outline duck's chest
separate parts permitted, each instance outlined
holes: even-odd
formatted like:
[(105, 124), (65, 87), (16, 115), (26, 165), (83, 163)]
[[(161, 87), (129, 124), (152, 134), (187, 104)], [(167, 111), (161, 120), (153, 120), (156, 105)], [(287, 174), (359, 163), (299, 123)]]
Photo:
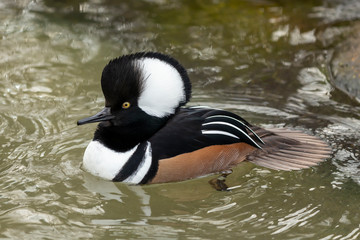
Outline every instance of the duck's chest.
[(108, 180), (119, 181), (137, 184), (141, 182), (151, 169), (152, 162), (152, 153), (151, 144), (148, 142), (144, 142), (125, 152), (117, 152), (108, 148), (98, 141), (91, 141), (85, 151), (83, 161), (83, 168), (92, 174)]

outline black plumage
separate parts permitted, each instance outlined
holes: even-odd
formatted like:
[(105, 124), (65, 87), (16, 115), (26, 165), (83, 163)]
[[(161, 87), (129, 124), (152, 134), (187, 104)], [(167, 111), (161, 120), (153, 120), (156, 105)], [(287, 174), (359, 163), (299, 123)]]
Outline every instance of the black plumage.
[[(211, 129), (214, 130), (224, 131), (238, 136), (238, 139), (230, 136), (219, 134), (203, 134), (202, 131), (208, 129), (208, 127), (202, 124), (212, 122), (211, 116), (216, 116), (220, 115), (227, 116), (232, 116), (236, 115), (226, 111), (217, 110), (205, 108), (181, 108), (175, 115), (168, 120), (167, 124), (149, 139), (153, 150), (153, 157), (158, 160), (173, 157), (177, 155), (190, 152), (213, 145), (223, 145), (244, 142), (255, 147), (258, 147), (248, 140), (250, 137), (255, 142), (262, 144), (255, 136), (251, 137), (249, 136), (250, 132), (247, 128), (240, 124), (235, 122), (234, 124), (243, 130), (244, 134), (240, 136), (240, 132), (236, 131), (232, 128), (225, 125), (213, 125)], [(244, 120), (244, 124), (248, 125), (248, 123)]]

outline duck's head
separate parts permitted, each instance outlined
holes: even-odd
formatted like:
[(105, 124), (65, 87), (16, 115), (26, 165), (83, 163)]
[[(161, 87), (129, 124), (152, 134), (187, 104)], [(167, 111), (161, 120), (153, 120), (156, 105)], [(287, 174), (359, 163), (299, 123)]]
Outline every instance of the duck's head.
[(101, 82), (102, 89), (105, 99), (105, 108), (96, 114), (78, 121), (78, 125), (96, 122), (103, 122), (99, 125), (117, 127), (126, 127), (132, 124), (147, 122), (151, 119), (161, 121), (161, 119), (167, 119), (173, 115), (178, 109), (189, 101), (191, 94), (191, 84), (186, 71), (177, 60), (164, 54), (152, 52), (144, 52), (127, 55), (111, 60), (105, 67), (102, 73)]

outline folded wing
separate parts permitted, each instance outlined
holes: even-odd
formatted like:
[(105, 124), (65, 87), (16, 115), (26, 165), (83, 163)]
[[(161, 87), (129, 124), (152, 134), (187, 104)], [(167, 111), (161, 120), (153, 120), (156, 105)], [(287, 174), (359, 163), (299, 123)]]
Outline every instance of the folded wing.
[(253, 127), (253, 129), (256, 133), (265, 143), (262, 149), (257, 149), (247, 156), (246, 160), (247, 160), (257, 165), (277, 170), (297, 170), (310, 167), (315, 165), (322, 161), (329, 156), (331, 152), (329, 146), (323, 141), (316, 137), (298, 131), (285, 129), (264, 129)]

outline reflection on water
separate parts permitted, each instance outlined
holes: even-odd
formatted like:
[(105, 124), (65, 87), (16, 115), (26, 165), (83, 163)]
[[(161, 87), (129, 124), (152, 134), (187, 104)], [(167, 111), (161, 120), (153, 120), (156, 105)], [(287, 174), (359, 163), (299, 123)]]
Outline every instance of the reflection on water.
[[(0, 145), (0, 223), (0, 237), (12, 239), (76, 239), (80, 238), (123, 239), (139, 238), (156, 239), (211, 239), (220, 234), (223, 239), (356, 239), (360, 237), (359, 216), (360, 174), (359, 147), (360, 106), (329, 85), (328, 60), (335, 43), (341, 41), (341, 34), (350, 30), (348, 20), (358, 19), (358, 5), (355, 0), (344, 3), (330, 0), (284, 2), (280, 1), (124, 1), (120, 3), (106, 0), (56, 1), (9, 1), (0, 1)], [(229, 192), (215, 192), (208, 183), (209, 177), (178, 183), (143, 186), (134, 186), (104, 181), (82, 171), (81, 164), (82, 154), (95, 129), (95, 125), (75, 126), (76, 120), (97, 111), (103, 104), (99, 81), (102, 68), (110, 59), (128, 52), (154, 50), (168, 53), (179, 59), (189, 71), (194, 87), (191, 105), (207, 105), (236, 112), (254, 124), (266, 127), (287, 127), (299, 129), (323, 138), (332, 146), (334, 154), (330, 159), (314, 168), (296, 172), (279, 172), (261, 168), (248, 163), (241, 164), (228, 179), (229, 186), (240, 186)]]

